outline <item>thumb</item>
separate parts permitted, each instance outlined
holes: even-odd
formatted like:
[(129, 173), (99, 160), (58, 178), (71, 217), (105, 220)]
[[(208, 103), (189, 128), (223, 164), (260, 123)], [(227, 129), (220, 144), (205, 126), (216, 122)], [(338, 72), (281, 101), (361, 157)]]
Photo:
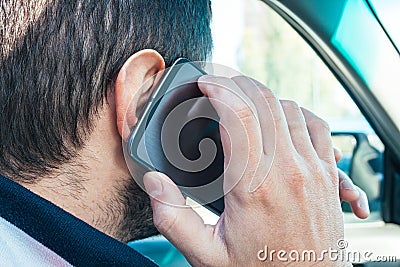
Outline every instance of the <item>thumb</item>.
[(210, 251), (216, 251), (211, 247), (215, 245), (214, 236), (214, 227), (205, 224), (199, 215), (188, 206), (178, 187), (164, 174), (156, 172), (150, 172), (145, 174), (143, 181), (147, 192), (151, 198), (151, 203), (153, 211), (153, 221), (158, 230), (162, 234), (175, 246), (179, 249), (192, 264), (199, 265), (203, 265), (208, 256), (211, 261), (211, 255)]

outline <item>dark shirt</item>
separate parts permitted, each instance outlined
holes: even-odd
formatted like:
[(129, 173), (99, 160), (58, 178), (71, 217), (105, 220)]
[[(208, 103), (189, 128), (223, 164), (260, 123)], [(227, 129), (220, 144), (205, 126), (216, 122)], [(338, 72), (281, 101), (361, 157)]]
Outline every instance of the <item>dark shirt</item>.
[(75, 266), (156, 266), (153, 262), (149, 260), (127, 245), (116, 240), (99, 231), (55, 205), (14, 182), (0, 175), (0, 217), (12, 224), (57, 254), (71, 264)]

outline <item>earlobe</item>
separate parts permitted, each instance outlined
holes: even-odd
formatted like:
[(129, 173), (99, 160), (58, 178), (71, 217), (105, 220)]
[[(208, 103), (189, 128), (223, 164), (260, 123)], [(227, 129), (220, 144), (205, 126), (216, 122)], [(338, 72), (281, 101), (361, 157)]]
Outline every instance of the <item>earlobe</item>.
[(125, 63), (118, 74), (115, 87), (115, 107), (116, 111), (118, 131), (124, 141), (128, 139), (130, 133), (130, 129), (137, 123), (137, 111), (144, 99), (150, 95), (155, 79), (156, 74), (165, 69), (165, 64), (162, 56), (157, 51), (149, 49), (145, 49), (138, 52), (131, 56)]

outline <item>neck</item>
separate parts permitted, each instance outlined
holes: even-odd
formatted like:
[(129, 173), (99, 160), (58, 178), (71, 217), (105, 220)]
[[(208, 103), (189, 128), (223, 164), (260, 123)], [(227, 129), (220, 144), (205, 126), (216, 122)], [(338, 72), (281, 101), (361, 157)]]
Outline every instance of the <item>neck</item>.
[[(115, 201), (114, 199), (121, 187), (124, 187), (129, 175), (122, 153), (121, 139), (120, 139), (116, 129), (114, 116), (107, 108), (99, 117), (95, 128), (84, 146), (79, 152), (79, 156), (72, 161), (61, 166), (57, 172), (40, 179), (34, 184), (21, 184), (38, 195), (53, 203), (87, 223), (111, 236), (115, 237), (115, 230), (105, 218), (104, 211)], [(122, 215), (114, 215), (116, 221), (120, 220)]]

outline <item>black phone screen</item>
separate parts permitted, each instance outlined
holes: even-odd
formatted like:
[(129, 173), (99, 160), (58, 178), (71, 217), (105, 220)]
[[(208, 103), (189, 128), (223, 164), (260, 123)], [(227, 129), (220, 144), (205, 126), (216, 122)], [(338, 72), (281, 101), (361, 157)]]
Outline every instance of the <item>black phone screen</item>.
[(224, 208), (223, 193), (223, 181), (224, 159), (219, 129), (219, 118), (207, 97), (202, 94), (198, 87), (197, 79), (206, 73), (199, 67), (184, 59), (180, 59), (161, 79), (155, 91), (137, 125), (130, 137), (128, 144), (131, 157), (147, 168), (165, 173), (177, 184), (183, 193), (220, 216)]

